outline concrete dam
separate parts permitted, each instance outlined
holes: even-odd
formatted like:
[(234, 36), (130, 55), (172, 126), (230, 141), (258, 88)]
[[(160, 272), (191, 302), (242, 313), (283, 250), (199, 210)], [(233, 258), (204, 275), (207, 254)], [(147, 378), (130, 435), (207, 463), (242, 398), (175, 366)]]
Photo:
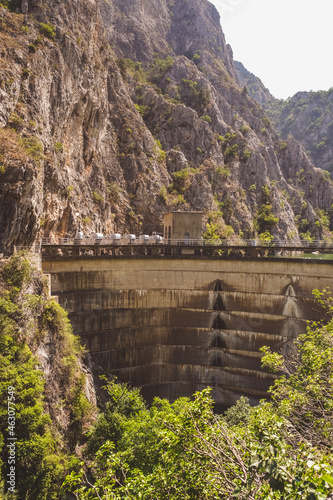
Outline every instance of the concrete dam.
[(235, 403), (241, 395), (246, 395), (254, 405), (266, 395), (267, 390), (274, 380), (274, 375), (261, 371), (261, 356), (258, 350), (264, 345), (271, 346), (273, 350), (287, 350), (293, 339), (306, 330), (307, 322), (321, 318), (321, 312), (312, 294), (313, 289), (333, 288), (332, 265), (328, 261), (292, 259), (237, 259), (161, 256), (84, 256), (72, 257), (47, 255), (43, 257), (43, 272), (51, 275), (51, 294), (59, 296), (59, 302), (68, 312), (74, 331), (90, 351), (94, 363), (111, 371), (119, 380), (141, 388), (143, 396), (150, 402), (155, 395), (173, 400), (181, 396), (188, 396), (210, 385), (218, 412)]

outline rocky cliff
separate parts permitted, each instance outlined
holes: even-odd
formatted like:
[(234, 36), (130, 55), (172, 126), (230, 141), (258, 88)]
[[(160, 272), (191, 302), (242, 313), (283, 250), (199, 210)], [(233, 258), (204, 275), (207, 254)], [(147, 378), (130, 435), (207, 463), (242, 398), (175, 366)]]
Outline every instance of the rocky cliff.
[(292, 97), (286, 100), (279, 100), (275, 98), (264, 85), (260, 79), (251, 73), (240, 62), (235, 62), (235, 66), (240, 83), (247, 88), (250, 96), (260, 104), (265, 111), (275, 129), (280, 133), (282, 138), (286, 140), (290, 134), (301, 143), (316, 166), (332, 173), (333, 169), (333, 149), (332, 145), (333, 133), (333, 88), (327, 91), (307, 92), (298, 92)]
[(245, 68), (242, 62), (234, 61), (234, 63), (237, 74), (238, 79), (241, 86), (246, 88), (250, 96), (264, 108), (265, 110), (269, 108), (272, 101), (274, 102), (278, 101), (270, 92), (259, 78)]
[[(262, 110), (239, 84), (230, 47), (226, 45), (217, 10), (208, 1), (194, 0), (30, 0), (22, 4), (24, 15), (0, 6), (0, 178), (0, 221), (1, 247), (5, 250), (14, 245), (29, 245), (40, 236), (73, 235), (80, 224), (87, 234), (95, 230), (144, 233), (161, 230), (163, 212), (171, 210), (203, 210), (211, 231), (223, 237), (251, 237), (254, 232), (282, 237), (298, 236), (299, 232), (314, 237), (328, 235), (327, 209), (331, 206), (333, 191), (331, 183), (312, 163), (300, 145), (292, 139), (282, 142)], [(14, 1), (1, 0), (14, 8)]]
[(274, 113), (278, 119), (277, 128), (281, 133), (282, 137), (288, 137), (289, 133), (296, 139), (300, 141), (308, 153), (315, 165), (328, 171), (332, 174), (333, 168), (333, 88), (327, 91), (309, 92), (299, 92), (281, 106), (281, 104), (271, 108), (268, 112)]

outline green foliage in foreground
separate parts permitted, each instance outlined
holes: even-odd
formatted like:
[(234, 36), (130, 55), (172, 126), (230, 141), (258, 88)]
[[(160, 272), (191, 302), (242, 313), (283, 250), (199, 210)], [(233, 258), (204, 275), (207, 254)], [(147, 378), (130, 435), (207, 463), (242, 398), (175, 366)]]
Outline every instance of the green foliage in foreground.
[(333, 490), (332, 420), (333, 414), (333, 320), (326, 324), (313, 326), (295, 344), (294, 351), (286, 358), (273, 354), (265, 347), (264, 365), (285, 372), (271, 389), (272, 402), (263, 401), (255, 408), (250, 408), (246, 400), (242, 399), (223, 416), (214, 415), (212, 398), (209, 389), (196, 393), (193, 400), (181, 398), (172, 403), (156, 398), (150, 409), (145, 406), (139, 393), (111, 382), (107, 388), (110, 398), (105, 413), (100, 417), (91, 433), (88, 449), (91, 456), (66, 478), (65, 488), (74, 491), (77, 499), (169, 499), (182, 500), (235, 499), (325, 500)]

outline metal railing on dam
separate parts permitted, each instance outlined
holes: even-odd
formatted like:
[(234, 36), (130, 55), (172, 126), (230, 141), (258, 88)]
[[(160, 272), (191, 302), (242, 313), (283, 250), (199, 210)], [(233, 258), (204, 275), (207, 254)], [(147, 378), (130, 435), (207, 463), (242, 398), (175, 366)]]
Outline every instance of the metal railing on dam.
[(317, 240), (313, 241), (303, 240), (274, 240), (270, 241), (264, 240), (220, 240), (216, 239), (212, 240), (194, 239), (185, 240), (181, 239), (164, 239), (155, 243), (138, 240), (131, 242), (124, 240), (119, 241), (106, 237), (101, 240), (87, 237), (83, 239), (67, 238), (50, 239), (44, 237), (40, 243), (39, 248), (44, 257), (51, 256), (74, 256), (113, 256), (117, 257), (162, 256), (173, 256), (178, 257), (182, 256), (213, 257), (245, 257), (254, 258), (283, 255), (287, 256), (295, 252), (304, 252), (333, 253), (333, 240)]

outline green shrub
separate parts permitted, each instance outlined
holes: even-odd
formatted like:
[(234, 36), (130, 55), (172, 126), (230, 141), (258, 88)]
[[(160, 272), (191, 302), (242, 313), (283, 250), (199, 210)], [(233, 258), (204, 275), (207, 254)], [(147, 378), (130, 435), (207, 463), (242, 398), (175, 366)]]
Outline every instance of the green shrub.
[(200, 86), (198, 82), (192, 80), (186, 79), (182, 80), (183, 85), (181, 95), (183, 102), (187, 105), (194, 108), (200, 114), (202, 113), (209, 103), (211, 99), (211, 95), (209, 89), (203, 86)]
[(43, 155), (44, 150), (42, 142), (36, 137), (34, 136), (30, 136), (25, 138), (21, 138), (20, 141), (24, 147), (26, 151), (27, 154), (33, 158), (38, 162), (44, 159), (44, 153)]
[(250, 158), (252, 153), (251, 154), (251, 150), (247, 148), (245, 148), (242, 152), (241, 156), (243, 160), (246, 160)]
[(264, 233), (268, 231), (279, 222), (279, 218), (275, 216), (272, 212), (272, 206), (269, 204), (262, 204), (259, 209), (256, 216), (254, 221), (254, 225), (258, 232), (259, 233)]
[(73, 186), (69, 185), (71, 186), (67, 186), (66, 191), (66, 198), (68, 198), (68, 200), (71, 196), (74, 189)]
[(14, 130), (19, 131), (21, 130), (24, 124), (24, 122), (23, 118), (19, 116), (16, 112), (12, 112), (9, 118), (8, 124), (9, 122), (9, 124)]
[(31, 70), (30, 70), (27, 68), (23, 68), (22, 71), (22, 77), (23, 79), (27, 79), (30, 75), (31, 74)]
[(141, 63), (134, 61), (128, 58), (117, 58), (116, 63), (118, 66), (122, 76), (125, 81), (127, 81), (127, 72), (133, 76), (134, 80), (138, 83), (143, 84), (147, 83), (147, 73), (142, 67)]
[(100, 205), (104, 204), (104, 197), (100, 193), (93, 191), (92, 193), (92, 197), (95, 203), (100, 204)]
[(134, 104), (135, 109), (139, 112), (142, 117), (145, 117), (149, 108), (145, 105), (142, 105)]
[(154, 57), (154, 62), (150, 70), (149, 76), (150, 80), (156, 83), (159, 83), (161, 79), (165, 77), (165, 76), (171, 69), (174, 63), (174, 59), (170, 56), (169, 55), (164, 59), (160, 59), (156, 53)]
[(158, 140), (157, 139), (154, 148), (154, 154), (158, 155), (157, 156), (157, 160), (160, 164), (161, 163), (166, 159), (166, 154), (164, 150), (162, 148), (161, 142)]
[(2, 272), (3, 277), (6, 283), (10, 287), (14, 287), (20, 290), (24, 283), (29, 283), (31, 280), (31, 275), (32, 267), (30, 262), (22, 253), (18, 253), (13, 255), (9, 261), (4, 265)]
[(175, 172), (172, 174), (173, 180), (173, 188), (180, 194), (184, 193), (186, 180), (189, 176), (190, 175), (190, 171), (186, 168), (179, 171)]
[(50, 40), (54, 40), (55, 38), (56, 32), (55, 34), (55, 29), (52, 25), (43, 23), (39, 23), (39, 27), (40, 33)]
[(111, 182), (113, 183), (107, 182), (106, 183), (107, 189), (110, 201), (114, 203), (118, 203), (120, 199), (120, 194), (122, 191), (122, 189), (120, 185), (116, 182)]
[(63, 151), (63, 144), (60, 142), (56, 142), (54, 145), (55, 152), (58, 153), (62, 153)]
[(216, 168), (215, 171), (216, 174), (220, 175), (225, 178), (228, 178), (230, 174), (230, 169), (227, 167), (222, 167), (220, 166)]
[(87, 216), (85, 217), (83, 217), (82, 220), (83, 225), (89, 225), (91, 223), (92, 219), (91, 217)]
[(284, 141), (279, 141), (278, 146), (278, 151), (285, 151), (287, 149), (288, 145), (288, 143)]
[(164, 202), (167, 202), (168, 196), (167, 189), (165, 185), (163, 185), (160, 190), (159, 193), (159, 195)]
[(270, 202), (270, 189), (266, 184), (262, 186), (262, 202), (257, 212), (254, 222), (254, 226), (260, 235), (261, 234), (270, 233), (271, 229), (279, 222), (279, 218), (274, 215), (272, 211), (272, 206)]
[(321, 141), (321, 142), (316, 145), (316, 149), (317, 151), (321, 151), (325, 149), (327, 146), (326, 141), (327, 139), (326, 138)]
[(310, 244), (313, 240), (313, 237), (310, 232), (311, 231), (308, 231), (304, 233), (299, 233), (301, 240), (304, 240), (309, 242)]
[(244, 135), (248, 134), (247, 133), (250, 129), (250, 127), (248, 126), (242, 126), (240, 129), (241, 133)]
[(262, 121), (266, 128), (270, 128), (271, 124), (270, 125), (270, 120), (266, 117), (264, 117), (266, 116), (262, 117)]
[(265, 242), (271, 242), (274, 238), (271, 233), (267, 230), (262, 233), (259, 234), (258, 237), (261, 240)]
[(231, 158), (237, 158), (238, 154), (239, 147), (238, 144), (235, 144), (231, 146), (227, 146), (224, 152), (224, 156), (225, 160), (227, 160)]

